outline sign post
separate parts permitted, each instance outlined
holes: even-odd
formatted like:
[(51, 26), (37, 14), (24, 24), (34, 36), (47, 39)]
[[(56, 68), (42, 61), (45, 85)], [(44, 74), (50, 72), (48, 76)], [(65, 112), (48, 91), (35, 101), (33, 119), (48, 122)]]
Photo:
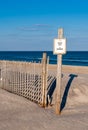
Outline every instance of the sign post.
[(55, 104), (55, 110), (56, 114), (60, 114), (60, 109), (61, 95), (61, 82), (62, 68), (62, 54), (65, 54), (66, 52), (66, 39), (62, 37), (64, 37), (63, 34), (63, 30), (61, 27), (58, 31), (58, 39), (54, 39), (54, 49), (53, 53), (56, 54), (57, 54), (57, 77), (56, 84), (56, 88), (55, 101), (56, 99)]

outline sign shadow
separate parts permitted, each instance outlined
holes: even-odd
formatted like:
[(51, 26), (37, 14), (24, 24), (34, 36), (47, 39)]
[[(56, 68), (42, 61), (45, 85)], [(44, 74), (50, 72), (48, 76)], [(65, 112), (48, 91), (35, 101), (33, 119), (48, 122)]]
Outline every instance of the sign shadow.
[(67, 99), (69, 90), (71, 86), (71, 84), (75, 77), (76, 77), (78, 76), (74, 74), (70, 74), (69, 76), (70, 78), (65, 88), (65, 89), (62, 99), (60, 106), (60, 112), (63, 110), (66, 104)]

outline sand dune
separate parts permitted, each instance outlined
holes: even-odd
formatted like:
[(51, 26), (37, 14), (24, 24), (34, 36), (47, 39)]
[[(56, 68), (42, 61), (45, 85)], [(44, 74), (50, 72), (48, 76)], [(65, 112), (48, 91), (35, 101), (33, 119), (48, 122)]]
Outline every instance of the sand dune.
[[(74, 69), (74, 70), (70, 68), (67, 72), (66, 65), (63, 69), (63, 74), (61, 92), (61, 96), (62, 100), (61, 102), (63, 107), (61, 116), (55, 114), (54, 107), (54, 105), (51, 107), (45, 109), (40, 107), (40, 106), (30, 101), (25, 98), (19, 96), (8, 92), (4, 90), (0, 89), (0, 130), (50, 130), (87, 130), (88, 128), (88, 81), (88, 70), (87, 66), (84, 74), (83, 69), (78, 72), (79, 68)], [(52, 103), (54, 104), (54, 97)]]

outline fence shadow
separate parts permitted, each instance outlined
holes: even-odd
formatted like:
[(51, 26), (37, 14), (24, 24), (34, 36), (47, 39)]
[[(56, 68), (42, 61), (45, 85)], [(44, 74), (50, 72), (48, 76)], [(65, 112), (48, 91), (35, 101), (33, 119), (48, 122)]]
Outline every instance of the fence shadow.
[(66, 104), (67, 99), (69, 90), (71, 86), (71, 84), (75, 77), (76, 77), (78, 76), (74, 74), (70, 74), (69, 76), (70, 78), (65, 88), (65, 89), (62, 99), (60, 107), (60, 112), (63, 110)]
[(50, 87), (50, 88), (47, 93), (47, 106), (50, 105), (51, 105), (53, 97), (52, 96), (55, 90), (56, 86), (56, 78), (53, 83)]

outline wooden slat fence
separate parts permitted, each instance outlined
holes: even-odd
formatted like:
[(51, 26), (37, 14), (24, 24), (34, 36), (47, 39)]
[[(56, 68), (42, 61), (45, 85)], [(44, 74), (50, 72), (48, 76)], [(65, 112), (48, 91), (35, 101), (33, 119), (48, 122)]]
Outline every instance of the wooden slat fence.
[[(1, 82), (0, 80), (1, 86), (2, 88), (11, 92), (25, 97), (33, 101), (41, 104), (42, 102), (42, 97), (41, 99), (42, 91), (42, 75), (41, 77), (42, 73), (42, 64), (38, 63), (39, 64), (35, 63), (20, 62), (4, 61), (0, 61), (0, 66), (1, 74), (0, 78)], [(36, 66), (36, 70), (35, 68)]]
[(53, 85), (56, 79), (55, 74), (56, 73), (48, 69), (48, 64), (45, 63), (43, 58), (42, 63), (21, 62), (9, 61), (0, 61), (0, 87), (8, 91), (19, 95), (29, 99), (32, 101), (42, 105), (43, 107), (47, 106), (47, 103), (51, 103), (48, 101), (51, 100), (52, 95), (54, 87)]

